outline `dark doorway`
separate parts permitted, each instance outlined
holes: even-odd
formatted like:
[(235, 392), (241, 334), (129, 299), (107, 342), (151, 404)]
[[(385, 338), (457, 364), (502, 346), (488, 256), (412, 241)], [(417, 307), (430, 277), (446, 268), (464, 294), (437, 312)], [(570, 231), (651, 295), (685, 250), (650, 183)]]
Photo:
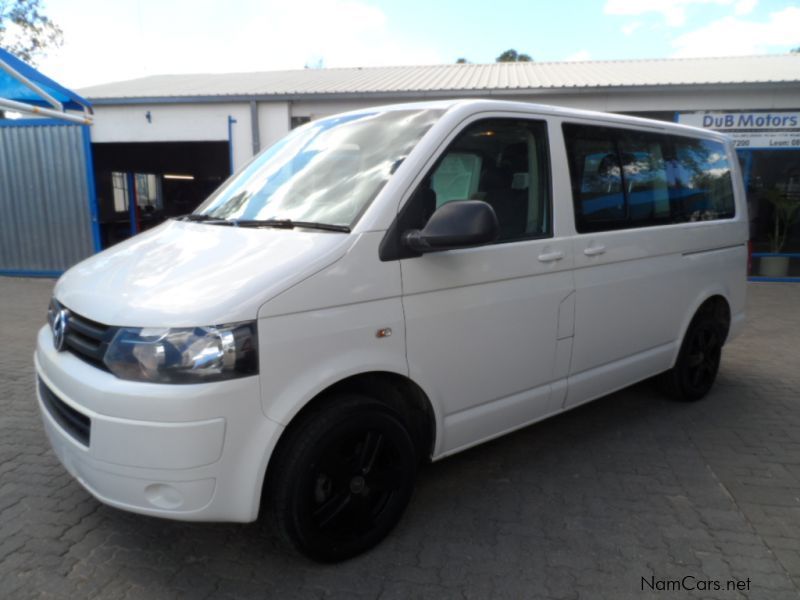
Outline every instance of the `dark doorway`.
[(102, 247), (107, 247), (158, 224), (171, 217), (191, 212), (217, 188), (231, 173), (228, 142), (160, 142), (156, 143), (93, 143), (93, 157), (98, 203)]
[[(776, 194), (796, 204), (800, 201), (800, 150), (779, 150), (755, 149), (738, 152), (743, 159), (748, 200), (748, 211), (751, 224), (750, 233), (755, 251), (760, 252), (776, 251), (771, 246), (770, 240), (775, 230), (775, 208), (769, 200), (770, 194)], [(792, 253), (800, 253), (800, 225), (796, 216), (793, 223), (788, 225), (789, 234), (781, 251)]]

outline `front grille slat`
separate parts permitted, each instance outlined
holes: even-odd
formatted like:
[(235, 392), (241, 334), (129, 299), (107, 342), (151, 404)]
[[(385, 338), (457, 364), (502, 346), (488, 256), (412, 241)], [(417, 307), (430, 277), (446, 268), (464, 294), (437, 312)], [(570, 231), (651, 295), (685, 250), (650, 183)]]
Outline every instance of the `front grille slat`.
[(87, 356), (94, 360), (102, 360), (105, 350), (102, 346), (102, 344), (93, 343), (80, 335), (70, 334), (66, 335), (65, 342), (69, 348), (79, 353)]
[(54, 394), (40, 378), (38, 382), (40, 395), (43, 404), (52, 418), (69, 434), (77, 441), (88, 447), (91, 439), (91, 420), (88, 416), (84, 415), (67, 404)]
[(70, 326), (79, 333), (91, 339), (100, 340), (104, 339), (109, 327), (88, 320), (74, 313), (70, 313)]
[(110, 343), (117, 331), (116, 327), (105, 325), (89, 319), (66, 308), (69, 312), (66, 332), (64, 337), (65, 349), (82, 360), (100, 369), (108, 371), (103, 359)]

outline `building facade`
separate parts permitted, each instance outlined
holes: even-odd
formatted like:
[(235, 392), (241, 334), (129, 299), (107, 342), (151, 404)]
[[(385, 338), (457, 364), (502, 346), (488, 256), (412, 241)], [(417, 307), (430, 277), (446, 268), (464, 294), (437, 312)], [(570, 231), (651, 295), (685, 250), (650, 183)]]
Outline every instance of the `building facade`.
[(155, 76), (79, 90), (92, 101), (96, 114), (91, 133), (102, 243), (105, 247), (171, 216), (189, 212), (230, 174), (299, 124), (335, 113), (378, 105), (444, 98), (495, 98), (629, 114), (725, 131), (735, 138), (748, 190), (755, 261), (754, 274), (758, 274), (765, 255), (786, 255), (786, 276), (800, 275), (800, 226), (783, 218), (785, 206), (800, 201), (800, 54), (726, 58), (550, 63), (512, 63), (306, 70), (278, 72)]

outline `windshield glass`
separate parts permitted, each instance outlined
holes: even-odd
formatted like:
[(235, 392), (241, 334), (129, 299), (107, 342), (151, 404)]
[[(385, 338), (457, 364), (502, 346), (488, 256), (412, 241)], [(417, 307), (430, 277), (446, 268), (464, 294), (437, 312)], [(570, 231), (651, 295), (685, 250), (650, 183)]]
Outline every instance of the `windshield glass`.
[(441, 115), (443, 110), (419, 110), (373, 111), (338, 116), (311, 122), (295, 130), (261, 154), (204, 202), (194, 213), (217, 219), (244, 220), (288, 220), (342, 225), (352, 227), (402, 161), (424, 134)]

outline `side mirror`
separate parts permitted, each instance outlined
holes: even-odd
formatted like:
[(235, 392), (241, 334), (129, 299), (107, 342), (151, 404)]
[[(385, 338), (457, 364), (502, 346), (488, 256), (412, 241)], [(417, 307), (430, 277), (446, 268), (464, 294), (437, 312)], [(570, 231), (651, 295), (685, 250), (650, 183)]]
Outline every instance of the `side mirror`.
[(403, 244), (415, 251), (421, 253), (476, 246), (493, 242), (497, 237), (499, 230), (497, 218), (493, 208), (485, 202), (478, 200), (450, 201), (435, 211), (422, 230), (409, 230), (402, 235)]

